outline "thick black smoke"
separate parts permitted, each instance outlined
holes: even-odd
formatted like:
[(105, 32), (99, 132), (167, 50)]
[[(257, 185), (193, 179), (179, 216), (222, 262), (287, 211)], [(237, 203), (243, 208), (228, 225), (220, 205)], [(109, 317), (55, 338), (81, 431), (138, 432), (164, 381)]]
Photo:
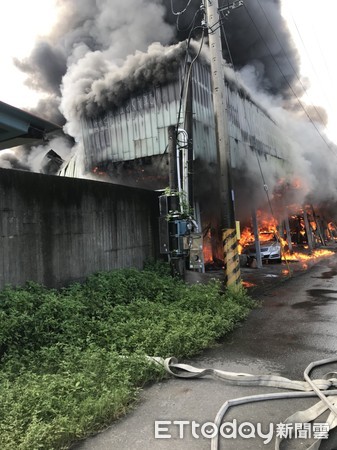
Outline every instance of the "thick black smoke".
[[(228, 39), (235, 68), (239, 69), (248, 64), (255, 66), (261, 81), (262, 87), (274, 94), (285, 93), (289, 94), (289, 86), (293, 86), (300, 72), (299, 61), (299, 55), (291, 38), (285, 22), (281, 15), (281, 5), (279, 0), (245, 0), (245, 7), (230, 15), (226, 23), (230, 24), (228, 28)], [(227, 52), (225, 52), (226, 59), (228, 59)]]
[[(59, 10), (58, 21), (50, 35), (40, 39), (31, 54), (23, 60), (16, 60), (16, 65), (27, 74), (27, 85), (51, 95), (51, 99), (43, 100), (40, 105), (46, 118), (61, 121), (57, 108), (60, 101), (60, 89), (63, 77), (76, 62), (90, 54), (101, 53), (113, 64), (121, 65), (127, 56), (134, 54), (136, 50), (146, 51), (148, 46), (155, 41), (167, 45), (186, 39), (189, 33), (191, 24), (195, 18), (194, 26), (199, 27), (202, 16), (200, 11), (201, 1), (192, 0), (185, 13), (178, 16), (173, 14), (171, 8), (171, 0), (114, 0), (57, 0)], [(289, 87), (297, 79), (294, 71), (299, 72), (299, 58), (281, 13), (280, 0), (245, 0), (244, 6), (232, 11), (228, 17), (223, 19), (223, 25), (227, 36), (231, 54), (235, 67), (239, 69), (248, 64), (254, 66), (262, 87), (273, 93), (288, 95)], [(110, 70), (110, 67), (103, 67), (101, 58), (96, 73), (83, 73), (83, 78), (100, 77), (105, 70)], [(182, 11), (187, 6), (187, 0), (173, 0), (174, 12)], [(227, 61), (231, 60), (224, 40), (224, 56)], [(196, 38), (200, 32), (200, 27), (192, 34)], [(232, 2), (221, 0), (220, 7)]]
[[(247, 65), (254, 66), (261, 82), (260, 86), (274, 94), (288, 94), (291, 85), (296, 81), (299, 73), (299, 55), (293, 42), (286, 24), (281, 14), (281, 0), (244, 0), (244, 6), (232, 11), (226, 17), (226, 11), (221, 11), (222, 31), (227, 36), (227, 43), (223, 36), (223, 54), (227, 62), (233, 62), (234, 66), (238, 70)], [(200, 5), (194, 2), (187, 12), (180, 17), (172, 14), (170, 5), (172, 1), (166, 0), (165, 4), (167, 9), (167, 20), (173, 24), (178, 24), (179, 29), (186, 29), (191, 22)], [(183, 9), (186, 4), (186, 0), (174, 0), (175, 12)], [(188, 35), (188, 31), (177, 31), (177, 39), (185, 39)], [(230, 0), (219, 0), (220, 9), (232, 3)], [(199, 13), (196, 18), (201, 18)]]
[[(144, 89), (147, 83), (170, 81), (176, 72), (176, 56), (184, 54), (183, 45), (178, 43), (189, 37), (196, 38), (200, 37), (202, 13), (201, 0), (134, 0), (57, 0), (58, 10), (58, 21), (51, 33), (38, 41), (35, 48), (27, 58), (16, 63), (27, 75), (27, 84), (49, 95), (38, 106), (37, 113), (58, 123), (66, 122), (65, 131), (74, 138), (80, 149), (82, 135), (80, 117), (82, 113), (94, 114), (111, 106), (118, 106), (131, 91)], [(299, 69), (299, 56), (281, 14), (281, 0), (245, 0), (243, 6), (222, 17), (222, 23), (227, 39), (223, 39), (224, 56), (227, 62), (232, 62), (250, 92), (276, 120), (291, 139), (298, 142), (291, 152), (291, 165), (308, 184), (303, 189), (302, 198), (310, 192), (315, 192), (317, 201), (327, 198), (328, 191), (334, 196), (336, 189), (326, 147), (306, 118), (299, 118), (301, 110), (295, 98), (303, 95), (303, 87), (298, 81)], [(255, 184), (259, 173), (248, 167), (246, 174)], [(220, 8), (229, 4), (232, 0), (220, 0)], [(324, 112), (319, 110), (319, 118), (322, 123), (325, 119)], [(172, 13), (183, 10), (187, 7), (186, 12), (178, 16)], [(190, 35), (191, 26), (196, 29)], [(319, 109), (313, 108), (316, 114)]]
[(67, 61), (65, 52), (61, 49), (45, 41), (40, 41), (36, 46), (28, 59), (21, 61), (17, 59), (14, 60), (15, 65), (22, 71), (28, 75), (26, 84), (37, 91), (41, 91), (53, 94), (60, 94), (60, 85), (62, 77), (65, 73)]

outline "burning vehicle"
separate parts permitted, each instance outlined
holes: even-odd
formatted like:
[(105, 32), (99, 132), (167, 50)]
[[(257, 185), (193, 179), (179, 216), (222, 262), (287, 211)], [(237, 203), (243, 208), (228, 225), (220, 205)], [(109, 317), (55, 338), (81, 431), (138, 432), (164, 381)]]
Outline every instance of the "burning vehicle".
[[(266, 263), (272, 262), (279, 263), (283, 261), (288, 262), (302, 262), (326, 256), (330, 256), (334, 253), (326, 248), (327, 242), (334, 243), (335, 241), (328, 227), (332, 228), (332, 223), (328, 224), (318, 216), (308, 209), (303, 208), (299, 213), (283, 220), (277, 221), (269, 214), (259, 209), (256, 213), (255, 233), (253, 230), (254, 227), (248, 224), (243, 229), (238, 243), (239, 253), (243, 256), (242, 261), (242, 265), (251, 267), (254, 260)], [(256, 247), (255, 236), (257, 233), (259, 237), (259, 245)], [(304, 221), (304, 216), (308, 219)]]
[[(277, 236), (274, 232), (261, 232), (259, 235), (261, 256), (262, 260), (267, 261), (272, 261), (276, 262), (281, 263), (282, 257), (282, 246)], [(255, 240), (254, 242), (247, 244), (244, 248), (242, 253), (247, 255), (248, 260), (255, 258), (256, 260), (256, 245)]]

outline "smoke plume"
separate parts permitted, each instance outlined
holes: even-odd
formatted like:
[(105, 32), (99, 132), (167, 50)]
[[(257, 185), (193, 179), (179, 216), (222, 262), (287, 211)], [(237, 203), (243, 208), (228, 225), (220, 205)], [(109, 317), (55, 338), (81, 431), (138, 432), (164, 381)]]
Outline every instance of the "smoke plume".
[(51, 137), (47, 144), (30, 146), (21, 146), (6, 150), (0, 152), (0, 167), (37, 172), (43, 172), (43, 167), (44, 159), (47, 152), (52, 149), (63, 159), (68, 159), (70, 154), (73, 152), (73, 140), (66, 136), (56, 136)]
[[(337, 217), (336, 204), (337, 181), (334, 172), (335, 160), (337, 156), (337, 146), (328, 139), (324, 131), (324, 124), (317, 118), (309, 113), (310, 121), (299, 105), (289, 110), (284, 107), (287, 102), (280, 96), (272, 96), (260, 86), (258, 76), (252, 67), (246, 66), (238, 73), (239, 78), (249, 91), (254, 93), (254, 100), (265, 109), (277, 123), (288, 142), (288, 157), (289, 164), (284, 167), (283, 171), (274, 174), (271, 167), (265, 160), (260, 159), (261, 171), (256, 159), (254, 164), (246, 168), (247, 177), (242, 184), (242, 189), (248, 196), (250, 192), (258, 192), (257, 198), (254, 199), (255, 204), (260, 207), (267, 201), (263, 184), (267, 184), (271, 199), (275, 200), (276, 207), (282, 208), (286, 205), (295, 208), (305, 204), (325, 205), (325, 211), (330, 213), (330, 217)], [(277, 195), (273, 196), (273, 192), (277, 192), (279, 181), (284, 179), (286, 183), (282, 187), (282, 203), (278, 201)], [(252, 189), (253, 184), (257, 187), (260, 183), (260, 189)], [(242, 167), (247, 163), (242, 161)], [(320, 117), (324, 114), (320, 110)]]
[[(96, 114), (109, 107), (119, 105), (132, 92), (143, 89), (150, 84), (170, 81), (176, 76), (177, 60), (182, 57), (183, 47), (179, 42), (188, 38), (191, 24), (199, 27), (202, 17), (200, 6), (201, 2), (182, 0), (58, 0), (58, 22), (49, 35), (39, 39), (34, 50), (26, 59), (16, 62), (17, 66), (27, 74), (27, 84), (42, 91), (49, 96), (38, 105), (38, 113), (59, 123), (66, 122), (65, 129), (75, 140), (80, 149), (81, 143), (80, 114)], [(295, 94), (300, 97), (308, 86), (305, 80), (298, 81), (300, 59), (281, 13), (281, 0), (245, 0), (245, 6), (232, 11), (229, 16), (223, 14), (222, 23), (227, 39), (223, 41), (224, 58), (240, 72), (240, 82), (246, 86), (251, 95), (280, 125), (293, 142), (289, 149), (290, 165), (294, 173), (274, 174), (266, 164), (261, 164), (271, 193), (279, 178), (285, 176), (302, 178), (302, 187), (297, 192), (299, 202), (309, 199), (315, 201), (332, 200), (337, 188), (332, 172), (330, 161), (337, 149), (323, 141), (319, 134), (324, 132), (325, 112), (314, 107), (308, 110), (312, 114), (316, 131), (299, 105)], [(260, 167), (247, 167), (245, 183), (259, 184), (261, 180)], [(200, 33), (200, 26), (190, 37), (197, 38)], [(222, 0), (220, 7), (228, 6), (228, 0)], [(186, 11), (180, 15), (173, 14), (185, 9), (188, 4)]]
[[(269, 92), (287, 95), (289, 90), (289, 85), (295, 82), (299, 67), (300, 59), (285, 22), (281, 15), (281, 0), (244, 0), (244, 6), (232, 11), (228, 16), (224, 10), (221, 15), (223, 26), (222, 30), (226, 35), (229, 46), (223, 37), (223, 45), (224, 58), (229, 62), (232, 58), (235, 68), (240, 69), (247, 65), (254, 66), (261, 86)], [(200, 5), (195, 2), (186, 15), (182, 15), (178, 22), (179, 29), (183, 29), (187, 27)], [(170, 0), (165, 1), (168, 14), (168, 21), (174, 25), (178, 18), (171, 13)], [(186, 0), (176, 0), (174, 3), (176, 11), (182, 10), (186, 5)], [(187, 37), (188, 32), (178, 31), (177, 38), (183, 39)], [(221, 9), (232, 2), (223, 0), (218, 2)]]
[[(164, 45), (176, 43), (187, 38), (189, 31), (180, 31), (188, 28), (195, 16), (195, 26), (200, 25), (201, 16), (200, 9), (201, 2), (191, 2), (185, 13), (177, 17), (171, 12), (171, 0), (126, 0), (122, 2), (115, 0), (58, 0), (58, 21), (50, 35), (40, 38), (31, 54), (24, 60), (16, 60), (17, 66), (27, 74), (27, 84), (50, 95), (53, 99), (49, 104), (47, 99), (42, 109), (47, 118), (54, 118), (58, 115), (56, 98), (60, 102), (60, 92), (63, 76), (78, 78), (75, 88), (76, 92), (86, 93), (93, 83), (105, 77), (108, 72), (122, 65), (128, 56), (132, 55), (137, 51), (146, 52), (150, 44), (158, 42)], [(282, 93), (287, 96), (290, 83), (294, 82), (296, 77), (294, 71), (299, 72), (299, 58), (280, 12), (280, 0), (246, 0), (244, 6), (232, 12), (223, 22), (235, 67), (240, 68), (248, 64), (253, 65), (258, 75), (261, 86), (271, 93)], [(186, 0), (173, 0), (174, 12), (185, 10)], [(224, 56), (229, 61), (228, 49), (224, 41)], [(229, 3), (223, 0), (221, 7)]]

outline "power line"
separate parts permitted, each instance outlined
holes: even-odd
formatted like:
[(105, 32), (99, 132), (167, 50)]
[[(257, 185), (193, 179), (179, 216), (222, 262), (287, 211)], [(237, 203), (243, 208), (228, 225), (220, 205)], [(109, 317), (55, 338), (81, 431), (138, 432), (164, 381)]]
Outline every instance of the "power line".
[(321, 138), (325, 144), (334, 155), (337, 156), (335, 150), (333, 150), (320, 131), (314, 122), (305, 108), (303, 104), (295, 92), (282, 70), (276, 59), (272, 53), (270, 48), (266, 41), (262, 35), (253, 18), (249, 12), (249, 11), (244, 3), (244, 5), (245, 9), (249, 17), (260, 37), (268, 50), (269, 53), (284, 79), (292, 92), (296, 98), (299, 104), (309, 120), (312, 124)]
[[(255, 153), (260, 173), (269, 208), (272, 216), (276, 223), (276, 219), (274, 213), (273, 208), (268, 189), (261, 164), (258, 153), (255, 148)], [(234, 71), (234, 75), (237, 81), (237, 75), (234, 69), (234, 64), (226, 33), (225, 28), (223, 24), (221, 24), (227, 49), (229, 55), (230, 61)], [(288, 268), (289, 274), (291, 274), (291, 270), (285, 253), (283, 247), (282, 243), (281, 238), (278, 231), (276, 229), (276, 236), (281, 246), (281, 252), (283, 253), (283, 257), (286, 263)], [(244, 114), (249, 131), (250, 135), (252, 133), (249, 121), (248, 122), (246, 111), (246, 106), (244, 102), (243, 104)], [(269, 47), (266, 44), (260, 33), (259, 33), (270, 53), (271, 54)], [(257, 28), (254, 21), (252, 21), (256, 28)], [(284, 77), (284, 73), (280, 70), (280, 71)], [(309, 116), (308, 116), (311, 122), (314, 124)], [(293, 91), (291, 87), (288, 82), (288, 84), (292, 91)], [(279, 67), (274, 58), (273, 58), (278, 67)], [(295, 93), (294, 94), (298, 100), (299, 100)], [(304, 108), (300, 102), (301, 106)]]
[[(204, 40), (204, 33), (205, 29), (204, 26), (194, 26), (196, 21), (197, 13), (203, 9), (199, 7), (199, 9), (194, 16), (192, 25), (187, 41), (185, 57), (184, 65), (183, 69), (182, 80), (180, 96), (178, 113), (177, 122), (177, 129), (179, 126), (182, 108), (183, 104), (184, 96), (186, 96), (185, 88), (186, 84), (188, 87), (188, 81), (190, 77), (192, 67), (194, 63), (199, 56), (201, 52), (203, 46)], [(202, 29), (202, 34), (200, 46), (196, 56), (192, 61), (189, 68), (187, 73), (187, 64), (189, 56), (190, 40), (191, 42), (193, 32), (198, 29)]]
[(184, 32), (189, 30), (192, 25), (193, 23), (194, 25), (197, 16), (201, 11), (200, 7), (195, 13), (191, 21), (188, 26), (184, 28), (180, 28), (179, 23), (180, 17), (182, 17), (182, 15), (178, 15), (176, 21), (176, 27), (179, 32)]
[(271, 23), (268, 17), (259, 0), (257, 0), (257, 2), (264, 15), (264, 16), (278, 43), (279, 44), (284, 56), (287, 60), (295, 75), (301, 85), (311, 104), (315, 110), (317, 114), (317, 116), (321, 118), (322, 123), (324, 123), (324, 119), (323, 118), (312, 101), (311, 100), (308, 93), (299, 76), (296, 70), (291, 62), (288, 57), (281, 42), (276, 33), (274, 28)]
[[(261, 164), (257, 150), (255, 149), (255, 153), (263, 185), (271, 215), (276, 224), (276, 219), (274, 213), (268, 189)], [(222, 22), (221, 27), (223, 32), (224, 38), (229, 56), (231, 64), (233, 68), (234, 76), (238, 84), (237, 74), (234, 68), (234, 64), (231, 51), (229, 45), (224, 25)], [(276, 236), (280, 244), (281, 252), (283, 253), (283, 257), (286, 263), (288, 268), (289, 274), (291, 273), (290, 266), (285, 254), (280, 236), (276, 229)], [(246, 108), (245, 102), (243, 100), (243, 108), (246, 122), (249, 130), (250, 136), (252, 133), (251, 127), (247, 117)]]
[[(314, 64), (313, 64), (306, 46), (296, 22), (293, 16), (291, 14), (291, 17), (294, 23), (295, 28), (302, 43), (304, 49), (306, 53), (307, 57), (314, 72), (318, 80), (321, 81), (319, 76), (317, 72)], [(328, 101), (330, 104), (330, 106), (332, 106), (328, 97), (327, 95), (326, 97), (326, 92), (324, 91), (325, 96)], [(322, 55), (323, 56), (321, 49), (320, 48), (320, 52)], [(324, 83), (320, 82), (321, 85), (324, 85), (322, 84)]]
[(179, 16), (186, 12), (188, 8), (192, 1), (193, 0), (188, 0), (188, 1), (185, 8), (183, 10), (179, 11), (174, 11), (173, 2), (173, 0), (171, 0), (171, 11), (173, 15), (178, 16)]
[(326, 59), (322, 50), (322, 48), (319, 41), (317, 37), (316, 31), (314, 27), (315, 26), (312, 26), (313, 34), (317, 42), (317, 45), (319, 49), (320, 54), (321, 52), (322, 59), (324, 63), (325, 67), (330, 79), (331, 84), (333, 85), (335, 81), (334, 82), (331, 76), (330, 70), (327, 63)]
[[(260, 162), (256, 149), (255, 148), (255, 152), (261, 176), (264, 188), (272, 215), (274, 217), (273, 209), (271, 203), (267, 186), (265, 179)], [(221, 25), (228, 53), (233, 70), (236, 81), (239, 85), (237, 75), (234, 69), (234, 64), (233, 60), (232, 55), (228, 41), (224, 25), (223, 24)], [(244, 113), (246, 121), (249, 131), (251, 136), (252, 132), (250, 125), (250, 121), (249, 123), (246, 112), (246, 107), (244, 101), (243, 103)]]
[[(199, 57), (203, 46), (204, 40), (204, 28), (202, 27), (203, 28), (202, 32), (202, 36), (200, 41), (200, 45), (195, 57), (194, 57), (189, 66), (188, 71), (186, 74), (188, 55), (189, 57), (189, 42), (188, 42), (186, 50), (186, 55), (184, 67), (183, 72), (183, 78), (182, 82), (180, 98), (179, 102), (179, 106), (177, 122), (177, 129), (179, 125), (182, 109), (184, 98), (186, 103), (187, 91), (189, 82), (193, 65)], [(199, 28), (201, 27), (196, 27)]]

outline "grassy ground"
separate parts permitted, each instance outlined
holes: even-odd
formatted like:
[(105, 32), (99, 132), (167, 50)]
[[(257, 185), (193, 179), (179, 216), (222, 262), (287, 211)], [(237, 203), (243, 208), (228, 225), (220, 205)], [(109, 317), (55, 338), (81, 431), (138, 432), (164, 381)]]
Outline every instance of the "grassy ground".
[(212, 282), (207, 285), (188, 286), (168, 275), (166, 266), (159, 266), (141, 271), (130, 269), (97, 274), (90, 277), (83, 285), (76, 284), (60, 291), (50, 290), (31, 282), (21, 289), (8, 288), (0, 292), (0, 450), (67, 449), (73, 442), (90, 434), (124, 414), (136, 399), (137, 393), (144, 383), (165, 377), (163, 370), (146, 359), (144, 355), (187, 357), (199, 352), (233, 329), (236, 323), (246, 317), (253, 304), (244, 291), (221, 293), (219, 284)]

